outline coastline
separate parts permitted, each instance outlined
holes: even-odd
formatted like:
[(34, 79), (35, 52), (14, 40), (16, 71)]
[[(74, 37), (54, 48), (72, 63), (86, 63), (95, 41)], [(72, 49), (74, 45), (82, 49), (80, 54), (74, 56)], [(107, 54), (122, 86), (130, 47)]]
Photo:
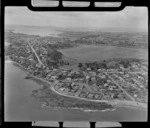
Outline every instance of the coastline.
[(140, 109), (146, 111), (148, 111), (147, 108), (148, 105), (144, 103), (138, 102), (134, 101), (136, 102), (130, 101), (123, 101), (119, 100), (116, 100), (108, 102), (114, 106), (119, 107), (126, 107)]
[[(54, 86), (50, 86), (50, 89), (59, 95), (65, 96), (68, 97), (76, 98), (82, 100), (89, 101), (89, 102), (106, 103), (112, 105), (114, 108), (114, 106), (117, 107), (128, 107), (129, 109), (129, 107), (133, 108), (140, 109), (147, 111), (147, 104), (139, 102), (129, 101), (113, 100), (112, 101), (106, 100), (92, 100), (84, 98), (72, 96), (67, 95), (63, 94), (60, 93), (56, 91), (53, 87)], [(41, 80), (48, 83), (48, 84), (52, 84), (47, 81), (42, 79), (35, 76), (30, 76), (31, 81), (33, 77), (34, 78), (40, 80)], [(94, 110), (86, 110), (89, 111), (94, 111)], [(95, 112), (96, 111), (98, 110), (95, 110)]]
[[(29, 75), (31, 76), (26, 76), (30, 78), (27, 79), (30, 79), (34, 81), (36, 81), (31, 78), (33, 78), (39, 80), (42, 82), (47, 82), (45, 83), (49, 84), (51, 90), (56, 93), (60, 95), (62, 95), (68, 97), (76, 98), (80, 100), (84, 100), (92, 102), (96, 102), (101, 103), (99, 102), (104, 102), (116, 107), (128, 107), (132, 108), (141, 109), (147, 111), (147, 104), (139, 102), (129, 101), (113, 100), (112, 101), (106, 100), (92, 100), (84, 98), (77, 97), (73, 96), (69, 96), (67, 95), (61, 94), (54, 89), (51, 85), (52, 83), (49, 82), (41, 78), (35, 77), (37, 76)], [(16, 65), (14, 66), (21, 67), (19, 68), (25, 71), (27, 71), (26, 69), (19, 64), (13, 61), (9, 60), (5, 60), (6, 63), (12, 63)], [(109, 111), (107, 110), (84, 110), (87, 111)]]
[(114, 111), (117, 109), (115, 108), (111, 109), (97, 110), (87, 109), (76, 107), (53, 107), (47, 106), (43, 103), (42, 105), (41, 103), (42, 108), (53, 108), (54, 110), (63, 109), (69, 109), (73, 110), (71, 109), (80, 110), (86, 112), (103, 112), (110, 111)]

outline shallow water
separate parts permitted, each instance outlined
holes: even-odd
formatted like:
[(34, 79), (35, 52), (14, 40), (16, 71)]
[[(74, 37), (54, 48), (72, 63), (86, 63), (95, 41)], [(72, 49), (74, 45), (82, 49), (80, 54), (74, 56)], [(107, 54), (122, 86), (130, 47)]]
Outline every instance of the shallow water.
[(47, 120), (57, 120), (61, 121), (66, 120), (78, 120), (103, 121), (146, 121), (147, 117), (147, 112), (143, 110), (140, 110), (135, 108), (131, 108), (119, 107), (114, 111), (98, 112), (99, 111), (93, 112), (85, 112), (81, 110), (71, 109), (60, 109), (56, 110), (52, 108), (42, 108), (38, 101), (37, 101), (31, 97), (31, 92), (36, 89), (40, 88), (41, 86), (30, 80), (27, 80), (23, 78), (28, 74), (17, 67), (16, 67), (10, 63), (5, 63), (5, 90), (4, 88), (5, 94), (5, 121), (29, 121), (42, 120), (40, 121)]

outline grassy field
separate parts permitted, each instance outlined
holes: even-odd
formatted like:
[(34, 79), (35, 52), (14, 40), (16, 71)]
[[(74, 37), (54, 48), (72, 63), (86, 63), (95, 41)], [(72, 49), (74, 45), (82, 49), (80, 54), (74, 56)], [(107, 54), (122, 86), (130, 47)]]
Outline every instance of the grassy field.
[[(45, 106), (54, 107), (58, 107), (73, 108), (77, 108), (89, 110), (101, 110), (112, 109), (114, 108), (110, 105), (106, 103), (97, 103), (90, 101), (86, 101), (79, 99), (63, 96), (57, 94), (51, 90), (48, 83), (41, 81), (38, 79), (30, 77), (30, 79), (43, 86), (43, 87), (37, 90), (35, 90), (32, 92), (32, 96), (36, 99), (43, 103), (43, 102), (47, 105)], [(28, 78), (29, 80), (29, 77)]]

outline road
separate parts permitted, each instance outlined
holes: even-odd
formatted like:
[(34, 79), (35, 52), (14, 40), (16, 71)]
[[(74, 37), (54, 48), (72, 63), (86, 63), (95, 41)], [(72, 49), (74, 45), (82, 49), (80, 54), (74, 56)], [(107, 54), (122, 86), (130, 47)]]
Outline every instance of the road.
[(98, 102), (102, 102), (109, 103), (109, 101), (105, 100), (101, 100), (89, 99), (76, 96), (73, 96), (62, 93), (58, 92), (54, 87), (56, 85), (52, 82), (50, 82), (42, 78), (40, 78), (36, 76), (31, 75), (29, 76), (40, 80), (49, 84), (50, 89), (56, 93), (63, 96), (74, 98), (83, 100), (87, 101)]
[[(33, 47), (30, 45), (29, 41), (27, 42), (30, 47), (35, 54), (36, 58), (37, 56), (38, 61), (42, 66), (43, 64), (37, 54)], [(82, 85), (86, 87), (86, 88), (89, 92), (93, 92), (93, 91), (89, 86), (88, 84), (76, 82), (76, 84)]]
[(135, 101), (135, 99), (125, 90), (115, 81), (112, 77), (105, 72), (105, 73), (113, 82), (114, 83), (127, 95), (132, 101)]
[(122, 78), (121, 77), (119, 78), (122, 82), (123, 80), (123, 83), (131, 86), (134, 88), (139, 89), (139, 88), (135, 86), (131, 83), (126, 81)]
[(28, 44), (34, 53), (40, 65), (44, 65), (38, 56), (36, 52), (32, 46), (30, 44), (28, 40), (27, 42)]

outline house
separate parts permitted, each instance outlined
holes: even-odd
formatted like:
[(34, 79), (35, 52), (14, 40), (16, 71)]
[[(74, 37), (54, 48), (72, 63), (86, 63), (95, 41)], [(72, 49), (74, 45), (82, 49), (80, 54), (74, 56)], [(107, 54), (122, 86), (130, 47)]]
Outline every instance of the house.
[(67, 77), (69, 78), (66, 78), (67, 81), (71, 81), (71, 78)]
[(110, 83), (111, 81), (112, 80), (107, 80), (107, 83)]
[(52, 80), (53, 79), (59, 78), (56, 76), (51, 76)]
[(56, 79), (54, 83), (56, 84), (59, 83), (58, 79), (57, 81)]
[(96, 77), (91, 77), (91, 80), (94, 81), (96, 80)]
[(87, 81), (90, 77), (91, 76), (86, 76)]
[(104, 75), (102, 75), (101, 78), (106, 78), (106, 76)]
[(95, 86), (94, 85), (93, 90), (97, 92), (98, 90), (99, 89)]
[(79, 95), (79, 93), (77, 92), (73, 94), (78, 97)]
[(88, 98), (93, 98), (94, 95), (91, 93), (89, 93), (88, 96)]
[(134, 94), (134, 97), (137, 97), (137, 94)]
[(101, 69), (98, 69), (98, 71), (101, 71)]
[(96, 93), (94, 97), (96, 98), (94, 99), (96, 99), (100, 98), (99, 97), (98, 93), (97, 95)]
[(73, 89), (77, 90), (79, 87), (80, 86), (77, 85), (73, 86)]
[(129, 77), (129, 74), (126, 74), (125, 77)]
[(112, 86), (109, 86), (109, 90), (113, 90)]
[(69, 73), (68, 76), (71, 76), (73, 74)]
[(64, 88), (59, 88), (60, 91), (64, 91), (66, 89)]
[(75, 96), (79, 96), (81, 92), (79, 89), (75, 94)]
[(91, 69), (92, 68), (87, 68), (87, 71), (90, 71)]
[(61, 71), (64, 73), (68, 72), (64, 70), (65, 71)]
[(71, 83), (72, 88), (75, 84), (76, 83)]
[(67, 88), (66, 87), (63, 91), (65, 92), (63, 93), (68, 93), (69, 89)]
[(92, 76), (96, 76), (96, 73), (91, 71), (88, 73)]
[(140, 88), (144, 88), (144, 86), (142, 85), (140, 85)]
[(79, 96), (85, 98), (87, 94), (85, 93), (80, 93)]
[(109, 85), (106, 83), (105, 82), (104, 87), (107, 87)]
[(110, 95), (106, 94), (104, 94), (103, 97), (105, 99), (109, 99), (110, 97)]
[(111, 71), (115, 71), (115, 69), (110, 69)]

